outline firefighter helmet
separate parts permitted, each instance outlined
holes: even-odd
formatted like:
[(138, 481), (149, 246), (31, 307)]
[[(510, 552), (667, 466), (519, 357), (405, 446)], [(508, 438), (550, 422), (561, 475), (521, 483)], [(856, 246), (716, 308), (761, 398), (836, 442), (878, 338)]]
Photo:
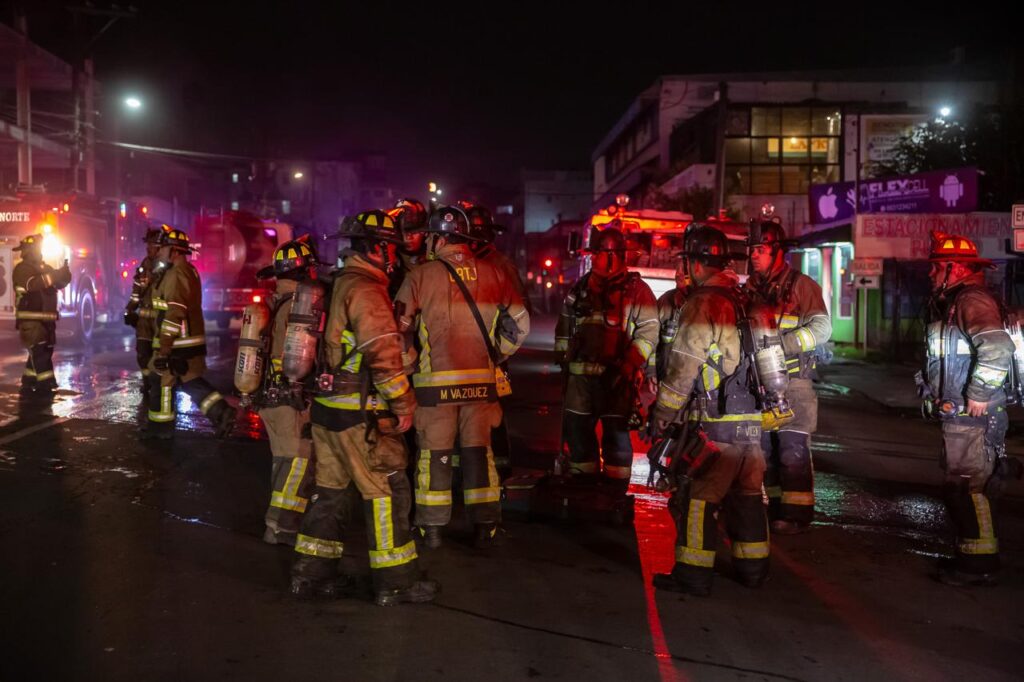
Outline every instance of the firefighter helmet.
[(42, 233), (35, 235), (29, 235), (20, 240), (19, 245), (11, 250), (15, 251), (29, 251), (29, 250), (41, 248), (43, 237)]
[(931, 231), (932, 242), (929, 257), (929, 262), (950, 262), (973, 263), (984, 265), (993, 265), (991, 260), (980, 257), (976, 244), (966, 237), (935, 231)]
[(378, 210), (369, 210), (343, 219), (338, 236), (356, 239), (364, 239), (372, 241), (386, 241), (398, 244), (402, 243), (402, 236), (397, 227), (394, 218), (384, 211)]
[(308, 273), (310, 268), (316, 264), (316, 256), (310, 245), (303, 238), (282, 243), (275, 251), (272, 265), (261, 269), (256, 276), (261, 279), (271, 277), (284, 278)]
[(162, 223), (160, 226), (147, 229), (145, 234), (143, 240), (147, 245), (158, 245), (161, 233), (175, 229), (170, 226)]
[(404, 234), (406, 233), (423, 231), (425, 229), (428, 217), (427, 212), (423, 204), (418, 200), (411, 198), (403, 198), (398, 201), (393, 209), (387, 212), (397, 223), (400, 231)]
[(684, 257), (694, 258), (713, 265), (723, 265), (732, 259), (728, 247), (728, 241), (725, 233), (715, 227), (698, 223), (692, 223), (685, 232), (683, 244), (683, 249), (678, 255)]
[(627, 241), (621, 230), (614, 228), (606, 228), (600, 231), (596, 228), (592, 228), (588, 246), (582, 250), (586, 253), (609, 252), (617, 252), (624, 253), (627, 249)]
[(790, 245), (781, 222), (777, 218), (773, 220), (750, 220), (749, 235), (747, 243), (749, 247), (761, 245), (773, 245), (778, 244), (780, 248), (784, 248)]
[(460, 236), (470, 240), (481, 241), (478, 237), (471, 232), (470, 221), (464, 210), (458, 206), (451, 205), (438, 208), (430, 217), (425, 232)]
[(491, 212), (487, 208), (477, 205), (472, 205), (465, 212), (468, 219), (470, 235), (478, 241), (490, 243), (494, 241), (496, 229)]
[(187, 234), (183, 231), (165, 225), (162, 229), (157, 241), (157, 246), (168, 246), (174, 249), (182, 251), (186, 253), (191, 253), (192, 251)]

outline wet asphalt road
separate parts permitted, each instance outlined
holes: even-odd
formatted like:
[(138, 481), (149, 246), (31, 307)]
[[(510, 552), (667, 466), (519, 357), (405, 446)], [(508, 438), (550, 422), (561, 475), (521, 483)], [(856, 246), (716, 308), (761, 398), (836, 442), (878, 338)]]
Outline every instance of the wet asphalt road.
[[(423, 566), (445, 589), (437, 605), (381, 609), (357, 599), (315, 604), (295, 603), (284, 595), (290, 551), (261, 543), (262, 517), (269, 491), (269, 449), (255, 419), (244, 419), (231, 440), (217, 443), (186, 397), (180, 398), (179, 434), (173, 445), (139, 442), (133, 430), (140, 416), (132, 339), (115, 329), (100, 333), (89, 349), (78, 349), (62, 338), (56, 365), (62, 389), (51, 407), (19, 405), (16, 386), (24, 359), (12, 332), (0, 331), (0, 539), (2, 543), (0, 679), (194, 680), (199, 679), (565, 680), (902, 679), (1017, 679), (1024, 660), (1024, 502), (1013, 496), (997, 512), (1006, 569), (999, 589), (973, 590), (946, 588), (927, 579), (931, 562), (947, 549), (947, 520), (937, 497), (937, 430), (902, 411), (886, 408), (841, 383), (851, 367), (828, 369), (822, 386), (820, 434), (816, 437), (818, 520), (811, 534), (773, 539), (773, 578), (761, 591), (750, 591), (729, 580), (727, 552), (711, 599), (656, 594), (648, 587), (651, 575), (671, 567), (673, 533), (661, 498), (636, 485), (635, 519), (622, 525), (515, 516), (508, 521), (508, 542), (489, 557), (470, 548), (468, 526), (456, 521), (444, 549), (421, 556)], [(516, 392), (509, 418), (519, 464), (543, 465), (558, 442), (558, 379), (544, 348), (550, 325), (539, 322), (530, 345), (513, 364)], [(223, 390), (230, 386), (234, 344), (227, 334), (211, 334), (210, 379)], [(362, 528), (353, 527), (344, 562), (350, 570), (366, 572)], [(644, 460), (636, 460), (634, 483), (645, 481)]]

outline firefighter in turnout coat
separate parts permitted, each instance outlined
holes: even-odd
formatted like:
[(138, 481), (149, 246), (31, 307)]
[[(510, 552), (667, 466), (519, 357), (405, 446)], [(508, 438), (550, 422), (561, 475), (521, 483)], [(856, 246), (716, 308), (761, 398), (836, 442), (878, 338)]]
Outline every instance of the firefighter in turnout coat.
[(420, 350), (413, 381), (419, 406), (415, 420), (419, 449), (415, 475), (416, 523), (428, 548), (441, 546), (441, 527), (450, 522), (452, 506), (452, 468), (458, 440), (467, 515), (476, 527), (476, 546), (488, 548), (498, 536), (501, 515), (499, 482), (491, 446), (491, 430), (501, 422), (500, 393), (506, 393), (507, 377), (499, 365), (518, 350), (529, 332), (529, 314), (508, 275), (488, 261), (475, 258), (469, 245), (472, 238), (468, 217), (458, 205), (439, 208), (431, 217), (427, 229), (427, 262), (412, 271), (401, 286), (396, 303), (401, 332), (417, 336)]
[(349, 239), (352, 247), (341, 251), (344, 264), (334, 282), (325, 334), (327, 370), (311, 409), (313, 439), (317, 458), (315, 491), (296, 540), (291, 592), (299, 598), (338, 596), (350, 587), (351, 578), (337, 575), (349, 505), (345, 492), (353, 485), (362, 498), (369, 546), (369, 560), (376, 604), (384, 606), (433, 600), (439, 589), (436, 582), (420, 579), (416, 546), (410, 528), (411, 487), (405, 473), (409, 456), (402, 433), (411, 428), (417, 399), (403, 370), (401, 341), (388, 294), (389, 273), (398, 263), (397, 248), (402, 238), (392, 218), (382, 211), (368, 211), (344, 220), (340, 235)]

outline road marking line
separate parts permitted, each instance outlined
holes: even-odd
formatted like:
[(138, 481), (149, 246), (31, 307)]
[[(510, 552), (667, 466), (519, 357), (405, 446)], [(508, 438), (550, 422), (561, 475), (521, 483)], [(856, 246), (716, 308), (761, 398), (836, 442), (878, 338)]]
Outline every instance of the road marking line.
[(31, 434), (65, 422), (69, 421), (71, 417), (58, 417), (42, 423), (25, 428), (0, 438), (0, 445), (4, 445), (22, 438)]

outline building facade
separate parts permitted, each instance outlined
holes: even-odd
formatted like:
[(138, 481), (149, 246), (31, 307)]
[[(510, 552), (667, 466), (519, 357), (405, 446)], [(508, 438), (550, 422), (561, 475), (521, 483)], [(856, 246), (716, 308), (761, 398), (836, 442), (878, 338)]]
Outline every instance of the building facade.
[[(877, 329), (870, 333), (856, 313), (858, 297), (852, 264), (856, 254), (854, 219), (822, 225), (814, 223), (809, 200), (811, 186), (870, 179), (874, 165), (887, 161), (897, 140), (914, 126), (940, 116), (1000, 105), (1003, 88), (997, 77), (961, 64), (930, 69), (753, 74), (714, 74), (662, 77), (638, 96), (593, 152), (593, 210), (610, 204), (618, 193), (626, 193), (639, 208), (653, 185), (669, 195), (696, 186), (713, 189), (720, 202), (743, 220), (757, 216), (765, 203), (773, 206), (790, 235), (803, 240), (792, 261), (821, 284), (836, 328), (833, 336), (839, 342), (870, 341), (883, 344), (892, 337)], [(894, 293), (883, 290), (874, 305), (879, 306)], [(870, 319), (883, 319), (877, 309)]]

